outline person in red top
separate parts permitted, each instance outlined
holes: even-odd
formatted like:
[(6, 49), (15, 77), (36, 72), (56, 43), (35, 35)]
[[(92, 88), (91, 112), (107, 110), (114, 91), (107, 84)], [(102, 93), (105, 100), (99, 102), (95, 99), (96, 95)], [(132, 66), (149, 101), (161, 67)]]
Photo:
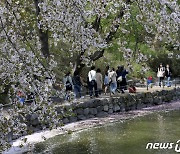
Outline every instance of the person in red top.
[(25, 101), (25, 96), (22, 91), (18, 91), (17, 93), (17, 97), (21, 105), (23, 105)]
[(149, 76), (147, 79), (147, 83), (148, 85), (152, 83), (152, 76)]

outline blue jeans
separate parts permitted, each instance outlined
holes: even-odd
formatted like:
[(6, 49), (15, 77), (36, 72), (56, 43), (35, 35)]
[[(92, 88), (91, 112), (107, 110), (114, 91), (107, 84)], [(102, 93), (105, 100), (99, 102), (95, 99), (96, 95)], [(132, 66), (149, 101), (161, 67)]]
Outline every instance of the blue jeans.
[(115, 92), (117, 88), (117, 83), (115, 82), (116, 83), (111, 83), (110, 86), (110, 91), (114, 93), (115, 93)]
[(167, 84), (165, 85), (170, 86), (171, 86), (171, 81), (170, 83), (171, 77), (167, 77)]
[(75, 97), (78, 98), (78, 96), (81, 97), (81, 86), (79, 85), (74, 85), (74, 89)]
[(147, 85), (151, 84), (152, 82), (152, 80), (147, 80)]

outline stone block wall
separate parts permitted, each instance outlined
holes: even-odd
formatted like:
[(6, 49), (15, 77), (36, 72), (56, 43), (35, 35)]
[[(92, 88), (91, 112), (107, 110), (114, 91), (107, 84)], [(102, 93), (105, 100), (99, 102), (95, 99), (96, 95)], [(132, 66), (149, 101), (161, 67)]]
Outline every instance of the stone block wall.
[[(125, 112), (131, 110), (138, 110), (143, 108), (170, 102), (180, 100), (180, 88), (175, 88), (177, 89), (169, 90), (165, 90), (152, 92), (148, 92), (132, 94), (127, 94), (115, 97), (103, 98), (89, 99), (88, 101), (82, 102), (77, 102), (70, 104), (56, 107), (56, 110), (60, 118), (59, 120), (62, 125), (82, 120), (85, 120), (91, 118), (100, 117), (104, 117), (114, 113), (121, 112)], [(38, 115), (37, 117), (35, 113), (33, 114), (28, 116), (27, 119), (27, 124), (29, 128), (32, 132), (35, 132), (42, 129), (43, 128), (42, 124), (38, 121)], [(46, 128), (48, 128), (48, 126), (46, 123)], [(13, 139), (15, 139), (14, 136)]]
[[(83, 120), (96, 117), (103, 117), (109, 115), (107, 114), (112, 114), (118, 112), (124, 112), (126, 111), (139, 109), (156, 105), (159, 105), (163, 103), (167, 103), (171, 101), (179, 100), (180, 98), (180, 88), (175, 88), (177, 89), (170, 90), (166, 90), (151, 92), (140, 93), (134, 94), (127, 94), (120, 96), (116, 97), (102, 98), (91, 99), (87, 101), (83, 102), (78, 102), (68, 105), (62, 106), (58, 106), (56, 109), (57, 113), (62, 115), (62, 119), (60, 119), (64, 125), (65, 124), (81, 120)], [(40, 125), (37, 122), (37, 120), (33, 114), (32, 122), (33, 126), (35, 126), (34, 124)]]

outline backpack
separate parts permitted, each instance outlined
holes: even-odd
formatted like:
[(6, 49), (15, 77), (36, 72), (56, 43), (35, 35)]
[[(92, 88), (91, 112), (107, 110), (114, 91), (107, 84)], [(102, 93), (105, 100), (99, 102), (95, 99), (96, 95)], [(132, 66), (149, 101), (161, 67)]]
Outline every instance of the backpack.
[(136, 93), (136, 88), (133, 86), (128, 88), (130, 94), (131, 93)]

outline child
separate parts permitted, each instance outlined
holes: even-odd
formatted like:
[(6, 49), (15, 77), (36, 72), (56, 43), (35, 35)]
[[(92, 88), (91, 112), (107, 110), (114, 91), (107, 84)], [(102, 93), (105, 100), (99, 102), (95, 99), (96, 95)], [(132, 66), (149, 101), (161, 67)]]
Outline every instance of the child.
[(147, 79), (147, 85), (149, 86), (150, 85), (152, 89), (152, 76), (149, 76)]
[(25, 101), (25, 98), (24, 94), (20, 91), (18, 91), (17, 96), (20, 104), (23, 105)]

